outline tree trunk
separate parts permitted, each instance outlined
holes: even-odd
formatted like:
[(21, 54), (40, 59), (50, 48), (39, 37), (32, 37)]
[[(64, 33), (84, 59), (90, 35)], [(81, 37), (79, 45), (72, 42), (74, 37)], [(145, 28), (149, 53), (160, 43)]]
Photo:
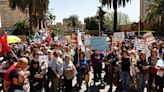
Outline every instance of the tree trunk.
[(75, 26), (76, 28), (76, 24), (73, 20), (73, 23), (74, 33), (76, 30)]
[(160, 31), (162, 37), (164, 34), (164, 13), (161, 17), (161, 30)]
[(42, 28), (42, 22), (40, 17), (39, 19), (39, 30), (43, 29)]
[(117, 1), (116, 0), (113, 2), (114, 14), (114, 19), (113, 28), (114, 33), (115, 32), (119, 31), (117, 29)]
[(29, 0), (29, 28), (30, 32), (28, 33), (33, 34), (32, 25), (32, 0)]

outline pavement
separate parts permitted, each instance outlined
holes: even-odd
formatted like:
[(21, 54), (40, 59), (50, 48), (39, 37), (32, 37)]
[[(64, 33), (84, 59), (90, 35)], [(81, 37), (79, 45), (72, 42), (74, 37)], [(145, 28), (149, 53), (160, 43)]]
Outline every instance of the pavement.
[[(103, 84), (100, 83), (102, 82), (96, 82), (96, 84), (94, 87), (93, 82), (93, 71), (90, 71), (89, 75), (90, 74), (89, 89), (89, 91), (88, 92), (107, 92), (111, 92), (109, 91), (110, 87), (110, 86), (105, 83)], [(76, 83), (76, 76), (73, 80), (73, 92), (86, 92), (88, 91), (86, 91), (86, 87), (84, 81), (83, 82), (80, 90), (77, 90), (76, 85), (75, 87)], [(115, 91), (116, 90), (116, 86), (113, 85), (113, 87), (112, 92), (123, 92), (121, 90)], [(132, 87), (130, 88), (130, 92), (136, 92), (136, 88)], [(103, 71), (102, 73), (102, 77), (103, 79), (105, 74)], [(145, 86), (144, 91), (145, 92), (147, 92), (147, 88)], [(152, 92), (156, 92), (155, 89), (153, 90), (150, 91)]]

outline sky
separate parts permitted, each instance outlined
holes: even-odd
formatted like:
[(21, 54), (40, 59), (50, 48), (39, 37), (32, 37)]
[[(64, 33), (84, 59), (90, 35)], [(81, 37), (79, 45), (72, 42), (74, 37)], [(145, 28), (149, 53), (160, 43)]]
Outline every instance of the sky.
[[(75, 14), (78, 15), (79, 19), (79, 20), (83, 22), (84, 18), (96, 15), (96, 13), (98, 9), (98, 8), (101, 4), (100, 5), (99, 0), (50, 0), (49, 8), (50, 12), (56, 16), (56, 20), (54, 21), (58, 22), (62, 22), (63, 18), (67, 18), (71, 15)], [(117, 10), (120, 11), (128, 15), (130, 19), (131, 22), (137, 22), (139, 19), (139, 14), (140, 8), (139, 10), (140, 4), (140, 0), (131, 0), (131, 2), (130, 2), (126, 5), (127, 6), (123, 8), (121, 7)], [(103, 9), (107, 12), (109, 12), (113, 11), (113, 9), (109, 9), (105, 8)]]

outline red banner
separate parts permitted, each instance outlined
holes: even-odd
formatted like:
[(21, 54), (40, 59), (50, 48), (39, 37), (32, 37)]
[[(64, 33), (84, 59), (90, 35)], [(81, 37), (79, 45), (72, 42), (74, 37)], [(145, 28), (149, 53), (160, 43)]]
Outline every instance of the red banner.
[(8, 44), (7, 39), (7, 34), (5, 32), (2, 37), (1, 35), (0, 38), (0, 56), (4, 55), (6, 53), (10, 52), (11, 50)]

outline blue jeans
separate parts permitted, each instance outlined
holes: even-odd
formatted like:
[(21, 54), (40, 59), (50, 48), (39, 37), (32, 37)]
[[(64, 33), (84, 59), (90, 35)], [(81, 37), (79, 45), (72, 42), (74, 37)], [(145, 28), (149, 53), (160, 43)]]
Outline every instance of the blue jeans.
[(144, 90), (146, 78), (146, 73), (142, 72), (139, 73), (139, 74), (137, 88), (138, 86), (137, 91), (138, 92), (143, 92)]
[(122, 91), (129, 92), (129, 88), (130, 80), (130, 72), (122, 71), (121, 72), (122, 88), (124, 90)]

